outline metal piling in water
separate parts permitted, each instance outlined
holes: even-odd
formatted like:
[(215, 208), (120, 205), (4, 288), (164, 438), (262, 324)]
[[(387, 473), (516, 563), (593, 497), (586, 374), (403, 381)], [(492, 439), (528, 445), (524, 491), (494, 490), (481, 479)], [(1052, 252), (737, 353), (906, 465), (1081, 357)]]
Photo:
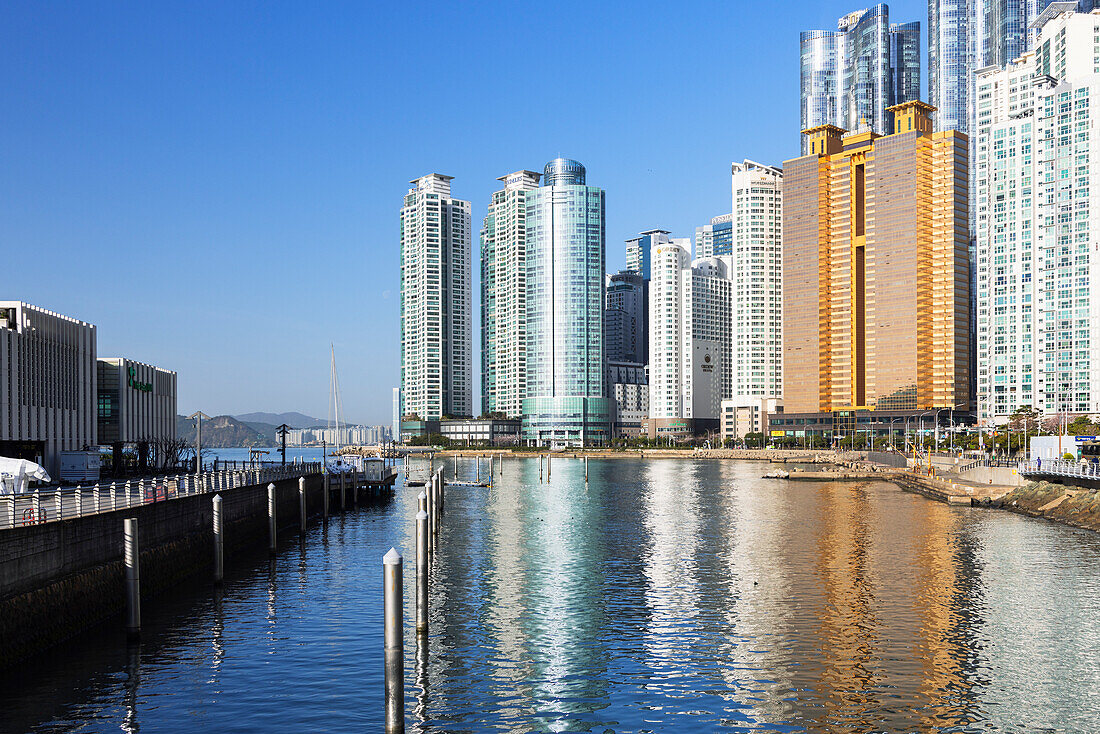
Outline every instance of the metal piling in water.
[(276, 489), (274, 483), (269, 483), (267, 488), (268, 498), (268, 514), (269, 536), (269, 550), (272, 554), (276, 552), (277, 544), (276, 512)]
[(141, 625), (140, 594), (140, 566), (137, 522), (136, 518), (125, 518), (123, 523), (124, 539), (124, 559), (127, 605), (127, 632), (132, 635), (139, 634)]
[(403, 654), (402, 583), (402, 556), (392, 547), (383, 559), (384, 603), (385, 699), (386, 732), (404, 732)]
[(428, 632), (428, 590), (429, 546), (428, 515), (424, 509), (420, 509), (416, 516), (416, 541), (417, 545), (416, 566), (417, 577), (416, 584), (417, 599), (416, 604), (416, 629), (418, 634), (425, 636)]
[(223, 581), (224, 573), (224, 554), (223, 501), (221, 495), (217, 494), (212, 498), (213, 518), (214, 560), (214, 583), (219, 584)]
[(299, 499), (300, 521), (300, 532), (304, 534), (307, 529), (307, 512), (305, 486), (305, 478), (301, 477), (299, 480)]

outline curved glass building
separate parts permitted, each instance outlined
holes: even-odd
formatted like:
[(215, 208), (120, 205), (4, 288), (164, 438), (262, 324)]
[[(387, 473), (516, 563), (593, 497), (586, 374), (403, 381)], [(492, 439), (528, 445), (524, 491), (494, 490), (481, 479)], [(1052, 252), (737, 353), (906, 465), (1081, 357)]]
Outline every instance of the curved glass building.
[[(890, 25), (888, 5), (878, 4), (868, 9), (856, 11), (840, 18), (837, 31), (814, 30), (802, 32), (800, 39), (801, 124), (803, 130), (827, 124), (854, 131), (863, 120), (878, 134), (892, 133), (893, 121), (888, 108), (896, 104), (920, 98), (920, 23), (916, 22)], [(809, 153), (803, 136), (803, 155)]]
[(609, 436), (609, 406), (604, 387), (603, 325), (605, 253), (605, 199), (603, 190), (586, 185), (585, 167), (576, 161), (558, 158), (545, 165), (541, 187), (527, 192), (527, 397), (523, 403), (523, 439), (530, 445), (578, 445), (607, 443)]

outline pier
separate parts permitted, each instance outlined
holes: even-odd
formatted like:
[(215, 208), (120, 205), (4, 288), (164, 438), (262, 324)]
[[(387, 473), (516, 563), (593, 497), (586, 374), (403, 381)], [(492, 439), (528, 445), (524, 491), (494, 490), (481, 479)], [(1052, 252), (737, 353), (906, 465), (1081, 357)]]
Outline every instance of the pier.
[[(130, 608), (143, 596), (153, 595), (197, 574), (208, 573), (213, 583), (220, 581), (224, 566), (232, 566), (234, 552), (248, 546), (261, 547), (265, 540), (275, 546), (276, 536), (302, 534), (311, 523), (327, 518), (330, 506), (338, 511), (389, 499), (398, 472), (389, 465), (373, 471), (325, 475), (319, 463), (250, 470), (231, 470), (120, 483), (61, 489), (0, 498), (3, 522), (0, 526), (0, 668), (5, 668)], [(128, 595), (127, 576), (140, 584)], [(127, 527), (125, 548), (132, 552), (124, 559), (124, 523)]]

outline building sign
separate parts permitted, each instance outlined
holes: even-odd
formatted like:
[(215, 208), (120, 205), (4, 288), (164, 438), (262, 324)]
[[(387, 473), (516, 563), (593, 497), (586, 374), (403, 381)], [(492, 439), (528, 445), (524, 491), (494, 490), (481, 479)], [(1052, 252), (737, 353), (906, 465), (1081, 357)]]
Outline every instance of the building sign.
[(132, 366), (127, 368), (128, 375), (127, 378), (127, 385), (133, 389), (144, 392), (152, 392), (153, 388), (152, 383), (140, 382), (136, 377), (136, 368)]

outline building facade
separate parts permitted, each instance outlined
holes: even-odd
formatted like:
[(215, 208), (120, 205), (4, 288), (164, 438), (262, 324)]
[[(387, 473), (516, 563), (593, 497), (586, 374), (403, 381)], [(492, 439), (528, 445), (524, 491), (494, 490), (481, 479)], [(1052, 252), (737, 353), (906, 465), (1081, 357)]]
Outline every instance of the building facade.
[(649, 403), (648, 370), (645, 364), (626, 361), (616, 361), (608, 359), (606, 381), (611, 414), (612, 434), (614, 438), (635, 438), (641, 434), (643, 421), (647, 418)]
[(782, 401), (777, 398), (763, 398), (752, 396), (735, 396), (734, 398), (723, 400), (721, 406), (721, 434), (723, 441), (729, 440), (738, 443), (743, 442), (749, 434), (767, 434), (770, 416), (779, 414), (782, 410)]
[(851, 433), (861, 411), (924, 411), (937, 408), (969, 408), (969, 272), (967, 218), (967, 137), (954, 131), (933, 132), (929, 105), (910, 101), (892, 108), (895, 132), (882, 137), (867, 129), (850, 134), (829, 125), (804, 131), (812, 154), (785, 162), (783, 185), (783, 394), (785, 413), (833, 414), (838, 434)]
[(635, 271), (626, 270), (606, 276), (606, 304), (604, 315), (605, 358), (610, 362), (634, 362), (644, 364), (648, 363), (648, 281)]
[(626, 269), (637, 273), (647, 280), (651, 279), (651, 269), (650, 258), (652, 247), (656, 245), (670, 242), (669, 232), (661, 229), (655, 229), (642, 232), (636, 237), (626, 241)]
[(18, 301), (0, 301), (0, 456), (26, 459), (42, 464), (53, 477), (58, 477), (61, 451), (88, 449), (97, 446), (96, 402), (96, 326)]
[(610, 439), (609, 408), (604, 382), (604, 357), (603, 334), (605, 247), (604, 190), (586, 185), (586, 171), (580, 163), (559, 157), (545, 166), (541, 187), (527, 193), (527, 395), (523, 403), (523, 440), (532, 445), (577, 445), (606, 443)]
[(711, 218), (709, 224), (696, 228), (695, 255), (696, 259), (733, 254), (733, 214), (725, 214)]
[(472, 412), (471, 235), (471, 211), (469, 202), (451, 197), (451, 176), (431, 174), (412, 181), (413, 186), (404, 197), (400, 215), (401, 304), (401, 375), (402, 415), (415, 415), (427, 420), (448, 416), (469, 416)]
[(668, 428), (668, 421), (682, 422), (692, 420), (719, 421), (721, 400), (732, 395), (732, 302), (733, 284), (730, 274), (731, 258), (727, 256), (690, 261), (689, 240), (683, 239), (655, 246), (652, 253), (653, 273), (650, 308), (650, 415), (651, 437), (659, 437), (660, 428)]
[(139, 467), (148, 467), (150, 451), (156, 452), (158, 446), (176, 439), (177, 395), (177, 373), (147, 364), (123, 358), (99, 358), (97, 362), (97, 422), (98, 444), (113, 448), (115, 469), (120, 468), (123, 445), (136, 446)]
[[(893, 121), (889, 108), (902, 102), (919, 99), (921, 90), (920, 77), (920, 23), (889, 24), (889, 6), (880, 4), (869, 9), (853, 12), (839, 19), (837, 31), (814, 30), (802, 32), (800, 39), (801, 129), (830, 125), (850, 130), (865, 121), (875, 133), (883, 134), (893, 130)], [(802, 155), (808, 154), (807, 141), (803, 139)]]
[(499, 177), (504, 187), (494, 193), (481, 231), (482, 385), (482, 415), (497, 414), (513, 418), (522, 416), (522, 402), (526, 395), (526, 343), (527, 193), (538, 188), (539, 173), (523, 170)]
[(1077, 9), (1086, 12), (1098, 5), (1092, 0), (1053, 3), (1048, 0), (929, 0), (929, 46), (928, 50), (929, 102), (938, 109), (934, 118), (936, 129), (952, 129), (974, 136), (977, 115), (984, 106), (981, 99), (971, 99), (977, 71), (990, 67), (1003, 68), (1031, 49), (1038, 34), (1037, 23), (1041, 14), (1055, 5), (1058, 13)]
[(732, 318), (732, 394), (773, 399), (782, 395), (782, 170), (747, 160), (732, 165), (732, 238), (730, 275), (733, 281)]
[(1100, 107), (1096, 100), (1100, 90), (1100, 12), (1075, 13), (1072, 4), (1053, 4), (1040, 16), (1036, 48), (1003, 67), (977, 71), (975, 89), (982, 104), (975, 122), (976, 158), (973, 168), (977, 265), (977, 403), (980, 424), (1004, 424), (1018, 407), (1030, 406), (1045, 414), (1100, 412), (1100, 327), (1100, 301), (1090, 286), (1100, 275), (1100, 259), (1094, 255), (1100, 240)]

